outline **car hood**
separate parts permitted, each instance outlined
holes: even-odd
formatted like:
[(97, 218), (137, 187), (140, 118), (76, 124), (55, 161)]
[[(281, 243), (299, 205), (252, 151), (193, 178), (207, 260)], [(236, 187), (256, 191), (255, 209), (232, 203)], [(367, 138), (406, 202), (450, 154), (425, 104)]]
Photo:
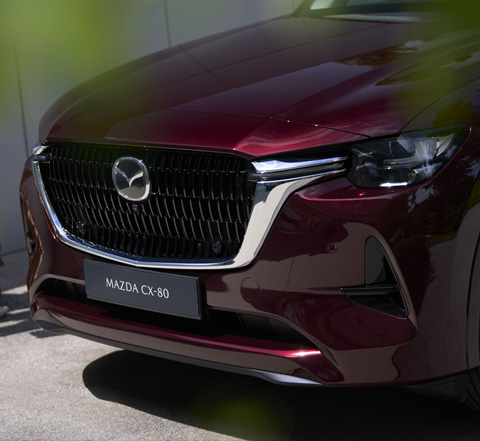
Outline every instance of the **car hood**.
[(478, 29), (455, 29), (439, 23), (397, 23), (369, 21), (335, 20), (289, 16), (209, 37), (159, 52), (116, 69), (78, 87), (61, 98), (43, 118), (40, 128), (41, 138), (61, 138), (90, 139), (234, 149), (253, 155), (314, 145), (321, 145), (397, 133), (417, 114), (446, 93), (478, 76), (480, 50)]

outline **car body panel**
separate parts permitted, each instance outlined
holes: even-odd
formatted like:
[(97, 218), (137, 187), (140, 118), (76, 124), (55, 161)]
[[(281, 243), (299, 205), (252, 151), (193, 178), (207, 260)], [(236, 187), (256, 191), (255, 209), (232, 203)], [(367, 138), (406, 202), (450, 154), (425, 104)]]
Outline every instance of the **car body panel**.
[[(475, 62), (480, 53), (478, 29), (452, 30), (442, 23), (394, 24), (289, 17), (253, 26), (180, 46), (149, 57), (118, 72), (114, 71), (92, 90), (88, 86), (69, 93), (59, 104), (63, 107), (68, 99), (73, 105), (61, 118), (53, 109), (54, 122), (45, 118), (41, 126), (41, 138), (76, 138), (86, 133), (99, 140), (135, 141), (168, 144), (178, 140), (168, 135), (181, 123), (191, 126), (196, 138), (184, 140), (186, 145), (208, 146), (208, 142), (202, 142), (202, 132), (211, 135), (210, 125), (226, 126), (222, 121), (232, 115), (270, 119), (314, 125), (374, 137), (399, 132), (415, 115), (458, 84), (478, 77)], [(227, 148), (235, 148), (239, 140), (235, 129), (231, 139), (209, 140), (213, 148), (220, 144)], [(236, 125), (247, 126), (247, 130), (260, 123), (242, 118)], [(450, 65), (455, 65), (455, 79), (450, 78)], [(141, 137), (146, 126), (154, 133)]]
[[(372, 138), (435, 127), (469, 126), (468, 135), (447, 165), (428, 181), (402, 188), (365, 189), (355, 186), (345, 174), (330, 180), (313, 180), (292, 192), (280, 208), (263, 243), (253, 261), (235, 270), (176, 269), (171, 272), (199, 278), (206, 315), (220, 312), (250, 321), (263, 320), (287, 327), (302, 341), (231, 332), (201, 333), (163, 316), (146, 320), (138, 310), (118, 311), (111, 305), (94, 303), (82, 297), (85, 283), (83, 261), (102, 259), (64, 244), (56, 235), (32, 172), (32, 158), (27, 161), (20, 189), (26, 229), (35, 245), (27, 277), (31, 314), (43, 327), (163, 355), (176, 356), (250, 370), (269, 371), (327, 385), (399, 385), (420, 383), (458, 374), (479, 365), (480, 298), (478, 291), (480, 268), (478, 253), (480, 210), (480, 137), (479, 30), (474, 27), (451, 26), (444, 23), (418, 23), (338, 20), (289, 16), (209, 37), (154, 54), (111, 71), (72, 90), (53, 105), (40, 124), (40, 139), (45, 145), (65, 140), (80, 143), (235, 154), (251, 160), (333, 151)], [(366, 244), (372, 237), (380, 246), (402, 294), (406, 314), (399, 316), (354, 302), (342, 289), (366, 285)]]
[(263, 118), (184, 112), (122, 110), (102, 109), (86, 112), (82, 111), (75, 117), (64, 123), (60, 127), (54, 126), (47, 139), (62, 139), (102, 143), (137, 145), (156, 145), (160, 138), (162, 146), (171, 146), (189, 148), (195, 142), (196, 149), (216, 151), (234, 151), (246, 156), (263, 156), (274, 153), (278, 153), (307, 148), (313, 145), (330, 145), (365, 139), (360, 135), (302, 124), (289, 123)]

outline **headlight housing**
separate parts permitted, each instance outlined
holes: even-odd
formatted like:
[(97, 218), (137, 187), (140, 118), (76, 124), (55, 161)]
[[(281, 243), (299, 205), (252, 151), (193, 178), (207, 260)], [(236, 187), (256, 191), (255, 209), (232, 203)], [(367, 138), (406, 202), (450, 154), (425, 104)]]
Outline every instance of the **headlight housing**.
[(458, 148), (462, 145), (469, 133), (469, 126), (456, 126), (443, 128), (404, 133), (396, 137), (387, 138), (363, 142), (352, 146), (352, 164), (348, 177), (352, 183), (359, 187), (366, 188), (380, 188), (403, 187), (418, 184), (433, 177), (452, 157)]

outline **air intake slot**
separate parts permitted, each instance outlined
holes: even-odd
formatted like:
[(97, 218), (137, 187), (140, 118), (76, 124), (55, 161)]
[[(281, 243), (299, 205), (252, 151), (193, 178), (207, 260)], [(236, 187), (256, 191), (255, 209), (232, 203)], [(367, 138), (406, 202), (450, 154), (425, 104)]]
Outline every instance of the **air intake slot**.
[(400, 287), (396, 279), (390, 264), (379, 242), (375, 238), (371, 237), (367, 239), (365, 247), (365, 285), (354, 287), (341, 288), (341, 291), (353, 302), (369, 308), (373, 309), (398, 317), (403, 318), (407, 316), (407, 310), (402, 296)]

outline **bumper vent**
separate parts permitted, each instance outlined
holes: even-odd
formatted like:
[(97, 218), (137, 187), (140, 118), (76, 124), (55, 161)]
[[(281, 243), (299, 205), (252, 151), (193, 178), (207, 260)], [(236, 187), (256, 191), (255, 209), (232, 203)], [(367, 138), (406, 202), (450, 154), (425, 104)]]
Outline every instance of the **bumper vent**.
[(366, 242), (365, 249), (365, 278), (366, 284), (363, 286), (341, 288), (341, 291), (354, 303), (400, 318), (404, 318), (408, 316), (407, 308), (400, 287), (393, 270), (380, 243), (374, 237), (369, 237)]
[[(41, 162), (40, 170), (48, 197), (62, 227), (72, 235), (86, 242), (137, 258), (202, 260), (209, 259), (223, 259), (235, 256), (240, 249), (250, 217), (256, 184), (247, 180), (250, 164), (241, 158), (229, 155), (155, 149), (69, 143), (58, 143), (49, 147), (48, 159)], [(152, 193), (146, 201), (138, 203), (127, 201), (119, 195), (113, 183), (112, 168), (117, 158), (132, 156), (146, 164), (150, 176)]]

